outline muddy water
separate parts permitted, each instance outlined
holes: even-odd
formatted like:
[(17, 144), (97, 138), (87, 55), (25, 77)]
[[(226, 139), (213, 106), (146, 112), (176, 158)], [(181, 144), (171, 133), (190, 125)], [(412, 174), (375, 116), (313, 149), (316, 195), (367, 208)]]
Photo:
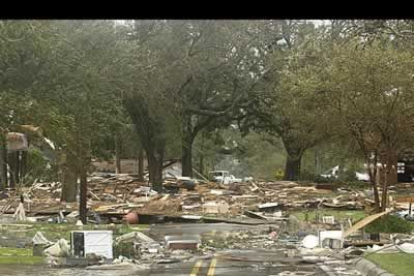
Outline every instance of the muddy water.
[(48, 267), (42, 266), (28, 266), (6, 265), (0, 265), (0, 275), (3, 276), (130, 276), (134, 275), (135, 276), (140, 275), (136, 272), (130, 271), (96, 271), (80, 269), (56, 269)]

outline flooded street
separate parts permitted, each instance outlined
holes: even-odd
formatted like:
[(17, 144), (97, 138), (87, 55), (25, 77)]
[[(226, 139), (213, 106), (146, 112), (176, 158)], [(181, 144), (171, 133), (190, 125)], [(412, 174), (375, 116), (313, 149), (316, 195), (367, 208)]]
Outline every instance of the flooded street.
[(101, 270), (97, 271), (81, 269), (73, 268), (61, 269), (51, 268), (47, 266), (34, 266), (4, 265), (0, 265), (0, 275), (3, 276), (65, 276), (115, 276), (119, 276), (140, 275), (135, 271), (103, 271)]

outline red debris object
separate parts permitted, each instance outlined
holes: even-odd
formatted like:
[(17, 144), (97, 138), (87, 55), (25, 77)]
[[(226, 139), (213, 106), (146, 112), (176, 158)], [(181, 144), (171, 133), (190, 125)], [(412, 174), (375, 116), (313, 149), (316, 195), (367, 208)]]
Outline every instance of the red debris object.
[(138, 214), (133, 212), (131, 212), (124, 216), (124, 219), (127, 223), (132, 224), (138, 224), (139, 220), (138, 218)]

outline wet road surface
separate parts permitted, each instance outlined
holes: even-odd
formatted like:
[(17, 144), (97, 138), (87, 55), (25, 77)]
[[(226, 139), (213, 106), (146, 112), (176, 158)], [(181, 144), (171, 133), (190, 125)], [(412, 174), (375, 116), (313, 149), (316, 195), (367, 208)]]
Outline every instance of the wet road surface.
[(250, 262), (222, 260), (215, 258), (210, 259), (201, 259), (193, 262), (162, 265), (158, 265), (148, 270), (114, 271), (76, 269), (62, 269), (50, 268), (42, 266), (0, 266), (0, 274), (3, 276), (33, 276), (37, 275), (48, 276), (77, 276), (81, 275), (88, 276), (131, 276), (129, 275), (161, 276), (179, 275), (186, 276), (227, 276), (234, 275), (247, 276), (251, 275), (264, 276), (276, 275), (279, 276), (306, 276), (319, 275), (323, 276), (327, 275), (318, 267), (314, 265), (297, 266), (293, 266), (278, 264), (269, 264), (265, 265), (261, 262)]
[(171, 276), (175, 275), (190, 276), (229, 276), (233, 275), (244, 276), (328, 276), (360, 275), (352, 269), (353, 268), (338, 260), (336, 262), (329, 264), (325, 262), (324, 270), (331, 272), (325, 273), (320, 266), (316, 262), (304, 262), (304, 259), (299, 255), (288, 257), (284, 254), (285, 249), (281, 247), (280, 249), (272, 250), (261, 249), (233, 250), (225, 250), (216, 252), (208, 256), (195, 256), (182, 262), (168, 263), (162, 264), (157, 261), (163, 261), (167, 263), (168, 259), (154, 259), (153, 265), (128, 265), (121, 270), (103, 270), (103, 267), (94, 267), (100, 270), (92, 270), (76, 268), (52, 268), (45, 266), (29, 266), (7, 265), (0, 265), (0, 276), (83, 276)]
[(62, 269), (52, 268), (45, 266), (32, 266), (4, 265), (0, 265), (0, 275), (3, 276), (125, 276), (140, 275), (133, 271), (90, 271), (83, 269), (72, 269), (74, 268)]
[(187, 276), (230, 276), (234, 275), (245, 276), (255, 275), (260, 276), (268, 276), (272, 275), (283, 276), (304, 276), (319, 275), (323, 276), (327, 275), (318, 267), (314, 265), (302, 266), (270, 265), (264, 265), (260, 263), (233, 261), (222, 260), (215, 258), (207, 260), (199, 260), (193, 263), (189, 263), (183, 266), (183, 264), (179, 264), (175, 267), (171, 266), (164, 268), (159, 267), (151, 270), (151, 273), (147, 275), (156, 276), (178, 275)]

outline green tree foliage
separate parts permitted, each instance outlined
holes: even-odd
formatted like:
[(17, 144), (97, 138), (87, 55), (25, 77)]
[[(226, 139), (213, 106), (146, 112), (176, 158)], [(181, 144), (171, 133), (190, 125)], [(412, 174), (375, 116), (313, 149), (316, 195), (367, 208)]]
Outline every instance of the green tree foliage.
[[(146, 124), (145, 131), (149, 133), (143, 138), (143, 128), (139, 126), (143, 141), (145, 148), (150, 149), (158, 148), (156, 145), (149, 145), (150, 142), (159, 144), (159, 148), (164, 148), (165, 141), (171, 134), (176, 141), (175, 132), (165, 132), (165, 128), (171, 125), (177, 126), (171, 123), (165, 124), (166, 120), (174, 120), (180, 124), (178, 136), (180, 136), (183, 167), (183, 175), (192, 175), (192, 147), (195, 139), (202, 129), (219, 127), (224, 128), (229, 124), (239, 103), (247, 96), (247, 92), (253, 87), (260, 75), (259, 65), (254, 46), (257, 42), (257, 34), (246, 32), (255, 28), (245, 22), (223, 21), (143, 21), (134, 23), (129, 31), (131, 46), (131, 67), (134, 71), (131, 75), (141, 75), (128, 83), (132, 82), (136, 85), (128, 90), (133, 92), (126, 94), (126, 106), (136, 125)], [(168, 110), (172, 116), (166, 115), (159, 110)], [(138, 107), (137, 102), (141, 102), (143, 106)], [(161, 149), (157, 155), (162, 156)]]
[(402, 218), (400, 218), (394, 215), (387, 215), (373, 222), (366, 227), (366, 232), (375, 234), (382, 233), (402, 233), (411, 234), (414, 228), (412, 222), (410, 222)]
[[(84, 219), (86, 203), (86, 176), (92, 158), (100, 157), (111, 158), (114, 152), (119, 156), (137, 156), (140, 148), (144, 148), (149, 165), (150, 181), (159, 185), (162, 181), (162, 165), (165, 158), (181, 156), (184, 176), (192, 176), (194, 159), (201, 174), (215, 166), (224, 147), (246, 163), (256, 175), (273, 175), (280, 163), (281, 156), (286, 155), (285, 178), (291, 180), (299, 179), (302, 157), (307, 158), (304, 167), (309, 168), (314, 164), (314, 174), (321, 174), (327, 161), (347, 165), (346, 159), (361, 158), (373, 164), (378, 160), (387, 166), (382, 177), (389, 178), (396, 156), (412, 145), (413, 107), (412, 74), (412, 21), (356, 21), (333, 20), (319, 28), (304, 20), (236, 21), (191, 20), (91, 21), (16, 21), (2, 20), (0, 24), (0, 111), (3, 115), (0, 119), (2, 184), (6, 182), (5, 163), (7, 159), (4, 140), (7, 131), (17, 131), (20, 125), (40, 126), (43, 132), (31, 138), (34, 143), (40, 143), (43, 135), (55, 142), (61, 179), (64, 184), (62, 199), (75, 201), (77, 178), (81, 180), (82, 215)], [(385, 208), (385, 191), (380, 205), (376, 170), (370, 170), (378, 207)], [(388, 185), (386, 180), (381, 188), (386, 191)], [(286, 153), (279, 153), (281, 144)]]
[(271, 105), (262, 104), (266, 113), (260, 117), (267, 117), (268, 124), (264, 129), (279, 136), (282, 140), (287, 156), (284, 176), (286, 180), (297, 180), (300, 172), (301, 159), (305, 151), (326, 140), (329, 135), (328, 114), (326, 108), (326, 102), (323, 96), (323, 87), (325, 80), (326, 71), (324, 54), (323, 33), (319, 32), (312, 24), (299, 23), (284, 31), (284, 37), (279, 46), (269, 57), (269, 62), (274, 69), (267, 82), (267, 89), (271, 95), (264, 100), (271, 101)]
[(173, 142), (177, 138), (171, 138), (177, 136), (178, 115), (175, 111), (176, 107), (172, 99), (175, 90), (180, 90), (182, 85), (179, 68), (174, 67), (174, 63), (177, 61), (176, 52), (171, 49), (173, 40), (170, 29), (174, 27), (162, 21), (136, 22), (121, 32), (126, 36), (125, 40), (126, 54), (129, 58), (122, 83), (123, 93), (123, 105), (130, 116), (139, 137), (140, 143), (145, 150), (148, 162), (150, 181), (160, 187), (162, 180), (162, 167), (167, 143)]
[(113, 55), (118, 47), (113, 25), (110, 21), (62, 21), (53, 23), (51, 31), (55, 34), (51, 45), (49, 62), (54, 65), (48, 75), (49, 79), (47, 90), (42, 90), (45, 101), (56, 107), (57, 118), (63, 118), (65, 135), (57, 134), (54, 140), (62, 151), (62, 163), (67, 166), (68, 175), (63, 172), (63, 177), (72, 181), (63, 189), (69, 194), (71, 199), (77, 194), (73, 192), (74, 181), (73, 173), (80, 176), (81, 198), (81, 218), (86, 223), (86, 176), (93, 154), (99, 154), (104, 136), (111, 135), (111, 129), (116, 122), (114, 119), (118, 118), (119, 97), (116, 91), (116, 80), (119, 68), (118, 62), (119, 57)]
[[(22, 124), (36, 124), (39, 120), (40, 112), (38, 112), (39, 104), (32, 96), (33, 88), (39, 80), (41, 70), (45, 65), (44, 59), (45, 55), (45, 51), (41, 46), (46, 34), (48, 24), (44, 22), (22, 21), (0, 21), (0, 52), (2, 56), (0, 63), (0, 73), (1, 77), (0, 88), (0, 111), (2, 115), (0, 119), (0, 169), (1, 173), (0, 190), (8, 183), (7, 170), (8, 156), (6, 152), (5, 138), (5, 134), (10, 131), (18, 131), (17, 127)], [(13, 170), (10, 180), (10, 185), (13, 186), (15, 181), (15, 171)]]
[[(33, 116), (29, 122), (20, 119), (19, 123), (32, 123), (43, 127), (45, 135), (55, 142), (61, 161), (61, 168), (63, 172), (63, 199), (74, 200), (76, 193), (76, 177), (81, 176), (83, 216), (86, 208), (86, 174), (93, 154), (99, 154), (103, 138), (110, 133), (110, 129), (119, 117), (119, 105), (114, 104), (120, 100), (116, 90), (116, 80), (120, 73), (119, 61), (120, 57), (115, 55), (118, 45), (112, 21), (29, 21), (17, 22), (4, 20), (1, 24), (3, 39), (2, 50), (6, 52), (3, 68), (10, 67), (7, 71), (3, 69), (5, 76), (1, 92), (7, 94), (16, 104), (20, 101), (21, 105), (15, 104), (10, 105), (14, 112), (12, 119), (16, 121), (19, 116), (28, 115)], [(36, 107), (29, 111), (19, 107)]]
[[(384, 211), (386, 204), (386, 194), (389, 175), (392, 173), (397, 174), (395, 165), (397, 156), (412, 145), (413, 138), (411, 129), (413, 124), (413, 98), (412, 75), (413, 65), (410, 52), (396, 48), (388, 37), (383, 37), (367, 44), (357, 38), (345, 46), (339, 46), (333, 50), (332, 57), (331, 75), (330, 79), (331, 83), (329, 97), (343, 121), (343, 126), (348, 130), (368, 164), (376, 168), (370, 170), (371, 178), (375, 193), (377, 208), (381, 207)], [(380, 161), (384, 166), (384, 175), (382, 204), (379, 203), (377, 172), (376, 165)]]

